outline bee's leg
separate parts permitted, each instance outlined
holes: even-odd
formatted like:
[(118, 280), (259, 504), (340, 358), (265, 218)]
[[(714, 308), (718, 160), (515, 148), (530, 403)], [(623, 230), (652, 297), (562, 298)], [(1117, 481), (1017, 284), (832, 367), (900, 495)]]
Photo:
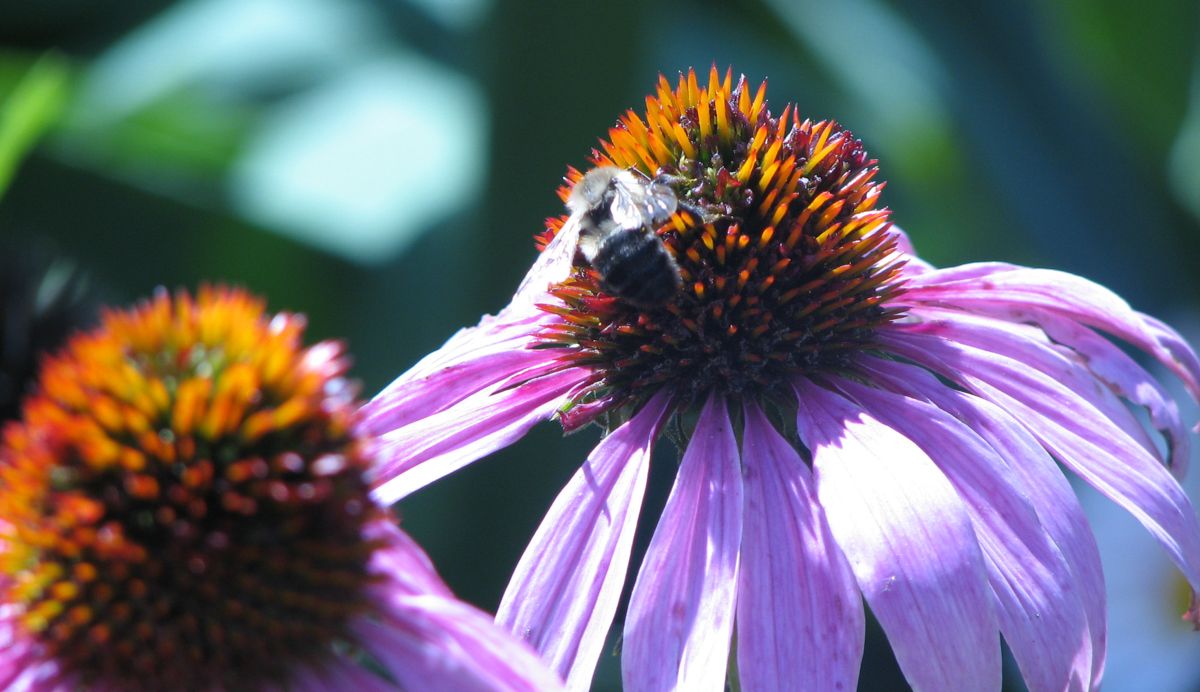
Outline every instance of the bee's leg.
[(677, 208), (690, 214), (700, 221), (701, 224), (707, 224), (719, 219), (722, 215), (705, 210), (698, 206), (682, 200), (677, 200)]
[(660, 168), (651, 182), (652, 184), (668, 186), (680, 185), (686, 183), (687, 179), (683, 176), (667, 173)]

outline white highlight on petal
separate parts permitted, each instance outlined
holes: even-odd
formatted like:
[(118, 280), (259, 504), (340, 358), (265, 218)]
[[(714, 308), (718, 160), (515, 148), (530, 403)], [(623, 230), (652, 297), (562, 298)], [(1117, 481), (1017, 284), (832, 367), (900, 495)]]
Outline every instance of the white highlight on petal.
[(999, 633), (981, 553), (967, 511), (947, 479), (917, 445), (843, 397), (805, 381), (795, 383), (799, 399), (798, 426), (800, 437), (812, 454), (819, 497), (835, 537), (849, 561), (865, 597), (886, 633), (903, 673), (915, 689), (930, 689), (995, 691), (1001, 684)]
[(390, 505), (411, 493), (519, 439), (537, 423), (551, 418), (561, 406), (567, 394), (585, 375), (579, 370), (569, 370), (537, 379), (519, 387), (498, 391), (489, 389), (478, 392), (437, 413), (379, 436), (376, 447), (379, 459), (371, 474), (375, 487), (371, 493), (380, 504)]
[(1020, 481), (1048, 534), (1062, 554), (1079, 589), (1087, 616), (1092, 645), (1091, 684), (1098, 685), (1103, 674), (1107, 649), (1107, 622), (1105, 581), (1097, 541), (1074, 490), (1058, 465), (1030, 433), (1005, 411), (994, 404), (971, 394), (947, 387), (926, 371), (915, 366), (875, 359), (862, 359), (862, 363), (873, 379), (898, 383), (893, 389), (911, 391), (956, 416), (989, 443), (1008, 463), (1013, 476)]
[[(376, 606), (369, 615), (357, 618), (351, 623), (359, 642), (404, 689), (459, 691), (475, 690), (550, 691), (561, 689), (561, 682), (525, 643), (514, 637), (482, 611), (455, 598), (434, 571), (427, 556), (412, 539), (390, 522), (382, 521), (368, 526), (367, 537), (383, 544), (372, 557), (371, 570), (375, 578), (368, 590)], [(366, 689), (343, 680), (343, 684), (323, 685), (324, 689)]]
[(363, 419), (359, 426), (370, 435), (382, 434), (421, 419), (446, 408), (479, 391), (500, 383), (512, 381), (528, 371), (553, 366), (558, 355), (554, 349), (534, 349), (537, 333), (556, 317), (539, 310), (515, 310), (507, 308), (498, 314), (484, 316), (478, 325), (460, 330), (441, 347), (427, 355), (398, 377), (362, 407)]
[(1075, 394), (1054, 379), (1009, 357), (956, 343), (938, 337), (897, 331), (882, 338), (889, 349), (949, 378), (1004, 409), (1025, 426), (1044, 447), (1081, 478), (1134, 515), (1161, 544), (1194, 587), (1200, 589), (1200, 526), (1192, 504), (1177, 482), (1159, 462), (1100, 413), (1091, 403)]
[(739, 683), (744, 690), (856, 690), (863, 651), (865, 620), (862, 597), (848, 562), (836, 543), (815, 494), (813, 476), (793, 446), (780, 435), (755, 403), (746, 403), (742, 456), (745, 507), (737, 605), (737, 650)]
[(714, 392), (706, 402), (680, 464), (679, 472), (635, 581), (625, 625), (622, 665), (625, 690), (723, 690), (734, 620), (739, 551), (742, 535), (742, 487), (737, 446), (724, 398)]
[(1030, 689), (1038, 690), (1090, 689), (1092, 642), (1082, 598), (1064, 558), (1045, 531), (1016, 474), (989, 444), (956, 418), (928, 402), (842, 380), (836, 385), (853, 397), (871, 413), (919, 445), (951, 482), (969, 513), (984, 556), (990, 584), (996, 599), (998, 622)]
[(669, 395), (661, 393), (650, 400), (642, 410), (600, 442), (584, 464), (561, 491), (522, 556), (500, 604), (495, 620), (534, 647), (546, 662), (565, 679), (569, 690), (587, 690), (618, 604), (628, 567), (635, 529), (645, 489), (652, 447), (670, 403)]
[(1200, 397), (1200, 359), (1178, 333), (1157, 319), (1133, 310), (1123, 299), (1103, 286), (1074, 275), (1054, 270), (1034, 269), (1001, 263), (977, 263), (933, 271), (911, 277), (901, 298), (905, 302), (955, 305), (957, 309), (1000, 316), (1015, 322), (1034, 321), (1038, 310), (1046, 310), (1118, 337), (1153, 355), (1184, 382), (1194, 398)]

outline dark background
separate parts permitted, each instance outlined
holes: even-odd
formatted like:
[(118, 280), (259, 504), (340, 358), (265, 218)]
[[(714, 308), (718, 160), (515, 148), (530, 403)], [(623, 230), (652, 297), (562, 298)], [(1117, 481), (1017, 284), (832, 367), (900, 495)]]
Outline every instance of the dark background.
[[(548, 3), (535, 0), (192, 0), (186, 2), (47, 0), (0, 4), (0, 248), (69, 260), (87, 275), (92, 298), (125, 305), (160, 286), (192, 288), (205, 279), (236, 282), (268, 297), (273, 309), (306, 312), (312, 337), (348, 340), (367, 397), (458, 329), (503, 306), (534, 254), (531, 236), (562, 207), (553, 193), (567, 165), (585, 166), (588, 151), (625, 108), (639, 108), (660, 73), (731, 66), (754, 82), (768, 77), (772, 111), (794, 101), (808, 118), (836, 118), (865, 141), (889, 183), (884, 199), (924, 257), (940, 265), (992, 259), (1070, 270), (1111, 286), (1139, 308), (1191, 329), (1197, 304), (1197, 245), (1200, 241), (1200, 10), (1194, 0), (1025, 2), (855, 0), (837, 3), (762, 1)], [(400, 503), (403, 520), (459, 595), (492, 611), (523, 546), (555, 495), (598, 437), (594, 429), (566, 438), (547, 423), (522, 442)], [(1114, 617), (1107, 689), (1193, 689), (1200, 684), (1200, 642), (1179, 624), (1178, 584), (1167, 569), (1125, 580), (1129, 551), (1145, 550), (1148, 539), (1133, 531), (1129, 542), (1105, 546), (1111, 601)], [(642, 523), (644, 547), (674, 472), (674, 450), (663, 444)], [(864, 668), (863, 689), (888, 689), (897, 684), (885, 646), (872, 644)], [(617, 659), (604, 657), (597, 689), (618, 687)]]

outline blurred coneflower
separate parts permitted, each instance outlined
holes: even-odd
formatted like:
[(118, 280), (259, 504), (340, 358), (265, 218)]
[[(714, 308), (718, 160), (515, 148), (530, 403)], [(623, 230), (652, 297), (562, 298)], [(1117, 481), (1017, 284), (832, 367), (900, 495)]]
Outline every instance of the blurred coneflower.
[[(1111, 337), (1151, 354), (1182, 379), (1193, 397), (1200, 393), (1200, 362), (1176, 332), (1098, 285), (1065, 273), (992, 263), (937, 270), (920, 260), (878, 202), (883, 185), (860, 142), (834, 122), (803, 120), (791, 106), (773, 114), (764, 91), (713, 70), (704, 86), (691, 71), (672, 85), (664, 77), (642, 114), (628, 111), (591, 158), (595, 166), (618, 166), (672, 187), (679, 208), (656, 232), (677, 263), (682, 288), (664, 307), (638, 307), (604, 291), (605, 282), (578, 257), (537, 265), (509, 306), (450, 339), (368, 403), (366, 425), (385, 445), (375, 496), (391, 502), (513, 441), (538, 422), (557, 417), (567, 430), (598, 421), (607, 433), (555, 502), (519, 562), (496, 619), (529, 641), (575, 690), (587, 687), (616, 612), (656, 439), (669, 432), (684, 448), (678, 474), (634, 583), (624, 626), (622, 664), (626, 690), (722, 689), (733, 638), (741, 689), (855, 689), (864, 643), (864, 600), (882, 625), (906, 678), (918, 690), (997, 690), (1001, 683), (1001, 635), (1032, 690), (1086, 689), (1098, 686), (1105, 662), (1105, 592), (1095, 540), (1059, 462), (1136, 517), (1167, 551), (1194, 589), (1200, 585), (1200, 525), (1173, 472), (1182, 474), (1190, 442), (1174, 401)], [(551, 219), (544, 244), (569, 220)], [(1146, 409), (1155, 434), (1134, 414)]]
[(303, 317), (289, 314), (266, 316), (262, 302), (237, 289), (205, 287), (195, 296), (161, 294), (131, 310), (107, 312), (96, 330), (74, 336), (62, 351), (45, 359), (35, 390), (23, 405), (22, 418), (7, 425), (0, 450), (0, 688), (40, 690), (383, 689), (550, 689), (560, 685), (528, 648), (495, 625), (488, 616), (454, 599), (421, 551), (370, 497), (364, 474), (373, 442), (355, 433), (356, 389), (345, 377), (347, 362), (339, 343), (302, 344)]

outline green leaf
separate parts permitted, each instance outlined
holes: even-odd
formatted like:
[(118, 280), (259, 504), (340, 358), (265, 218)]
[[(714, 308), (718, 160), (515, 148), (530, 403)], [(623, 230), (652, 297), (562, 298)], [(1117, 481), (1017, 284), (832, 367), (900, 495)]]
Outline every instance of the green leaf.
[(32, 63), (15, 84), (0, 106), (0, 197), (4, 193), (20, 163), (47, 129), (56, 122), (63, 110), (68, 90), (69, 72), (66, 60), (56, 54), (48, 53)]

